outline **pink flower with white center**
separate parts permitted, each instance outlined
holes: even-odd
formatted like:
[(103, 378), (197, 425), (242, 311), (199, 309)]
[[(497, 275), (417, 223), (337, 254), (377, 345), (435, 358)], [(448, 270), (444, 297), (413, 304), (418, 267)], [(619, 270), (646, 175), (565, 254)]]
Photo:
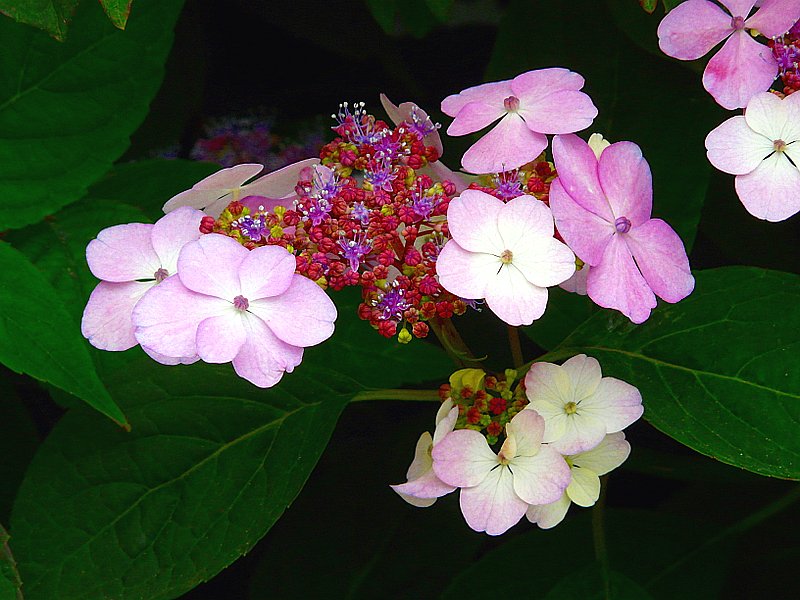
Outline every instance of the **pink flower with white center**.
[(334, 305), (322, 289), (313, 282), (295, 273), (295, 257), (280, 246), (265, 246), (249, 251), (230, 237), (218, 234), (206, 234), (183, 248), (178, 259), (178, 274), (170, 277), (148, 292), (137, 304), (133, 313), (136, 337), (140, 344), (168, 357), (196, 356), (208, 363), (232, 363), (237, 374), (260, 387), (271, 387), (279, 381), (285, 371), (291, 372), (301, 361), (304, 347), (318, 344), (332, 335), (337, 314)]
[(607, 147), (598, 159), (588, 144), (573, 134), (554, 138), (553, 151), (558, 178), (551, 183), (550, 206), (559, 232), (564, 240), (582, 261), (590, 266), (586, 286), (588, 296), (600, 306), (619, 310), (637, 324), (645, 321), (657, 304), (656, 295), (672, 304), (686, 297), (695, 288), (683, 242), (670, 226), (661, 219), (651, 219), (652, 201), (652, 183), (650, 169), (638, 146), (631, 142), (618, 142)]
[(547, 287), (557, 285), (570, 277), (575, 271), (575, 256), (567, 246), (554, 238), (553, 218), (549, 209), (541, 201), (526, 195), (515, 198), (506, 203), (484, 192), (477, 190), (467, 190), (450, 202), (447, 215), (449, 229), (452, 239), (447, 242), (438, 257), (436, 267), (440, 283), (446, 290), (463, 298), (472, 300), (485, 298), (488, 306), (499, 318), (511, 325), (529, 325), (544, 314), (548, 297)]
[(525, 514), (529, 521), (536, 524), (542, 529), (549, 529), (559, 524), (564, 518), (571, 504), (574, 503), (582, 507), (592, 507), (599, 498), (601, 486), (599, 477), (606, 474), (621, 465), (630, 455), (630, 445), (625, 439), (624, 433), (619, 432), (606, 436), (594, 449), (578, 454), (564, 457), (570, 468), (571, 480), (561, 498), (555, 502), (543, 505), (531, 505)]
[(474, 173), (495, 173), (517, 168), (533, 160), (544, 151), (548, 143), (545, 134), (559, 134), (576, 132), (589, 127), (598, 113), (589, 96), (580, 91), (585, 83), (582, 76), (563, 68), (549, 68), (526, 72), (511, 80), (489, 83), (469, 88), (446, 98), (441, 105), (442, 111), (454, 119), (447, 131), (449, 135), (458, 136), (478, 131), (501, 119), (499, 123), (463, 154), (462, 165), (468, 171)]
[(231, 202), (250, 196), (260, 196), (273, 199), (283, 199), (295, 196), (295, 187), (304, 169), (310, 168), (320, 162), (318, 158), (310, 158), (284, 167), (245, 184), (263, 170), (263, 165), (252, 163), (245, 163), (222, 169), (198, 182), (190, 189), (176, 195), (163, 206), (164, 213), (168, 213), (182, 206), (189, 206), (203, 211), (216, 219)]
[(616, 378), (602, 376), (600, 365), (596, 359), (580, 354), (569, 359), (561, 366), (545, 362), (533, 363), (525, 378), (526, 394), (530, 402), (525, 410), (534, 410), (545, 419), (544, 442), (562, 454), (571, 455), (587, 451), (597, 446), (607, 434), (619, 432), (640, 418), (643, 413), (642, 398), (638, 388)]
[(492, 451), (485, 437), (477, 431), (463, 429), (451, 432), (433, 448), (433, 470), (443, 482), (460, 488), (460, 507), (468, 525), (475, 531), (484, 531), (490, 535), (500, 535), (518, 522), (531, 504), (548, 504), (560, 498), (570, 481), (569, 466), (556, 451), (542, 443), (545, 422), (534, 410), (522, 410), (506, 426), (506, 439), (497, 455)]
[(735, 185), (738, 196), (748, 212), (759, 218), (774, 222), (785, 220), (800, 211), (800, 92), (781, 99), (772, 93), (764, 92), (753, 97), (748, 105), (744, 116), (734, 116), (709, 133), (705, 142), (709, 161), (719, 170), (736, 176)]
[[(91, 294), (84, 311), (81, 325), (82, 333), (92, 345), (100, 349), (112, 351), (124, 351), (137, 344), (131, 319), (133, 308), (146, 292), (176, 272), (179, 252), (184, 245), (201, 237), (199, 229), (204, 213), (188, 207), (183, 207), (161, 218), (154, 224), (134, 223), (118, 225), (104, 229), (88, 244), (86, 252), (88, 265), (93, 275), (102, 280)], [(180, 362), (181, 355), (174, 362)]]
[(745, 107), (753, 95), (768, 90), (778, 74), (778, 65), (769, 47), (756, 41), (748, 30), (756, 31), (770, 38), (784, 34), (800, 17), (800, 0), (764, 0), (755, 14), (749, 16), (756, 0), (719, 0), (728, 12), (709, 0), (687, 0), (670, 11), (658, 26), (659, 46), (665, 54), (681, 60), (692, 60), (702, 57), (720, 42), (727, 39), (721, 50), (712, 57), (703, 73), (703, 85), (719, 104), (729, 110)]
[(428, 507), (435, 503), (436, 499), (455, 490), (455, 487), (442, 482), (436, 475), (433, 468), (432, 450), (446, 435), (453, 431), (458, 415), (458, 407), (454, 406), (452, 399), (447, 399), (441, 405), (436, 416), (436, 427), (432, 438), (429, 432), (424, 432), (420, 437), (416, 445), (414, 458), (407, 472), (407, 483), (389, 486), (411, 505), (419, 507)]

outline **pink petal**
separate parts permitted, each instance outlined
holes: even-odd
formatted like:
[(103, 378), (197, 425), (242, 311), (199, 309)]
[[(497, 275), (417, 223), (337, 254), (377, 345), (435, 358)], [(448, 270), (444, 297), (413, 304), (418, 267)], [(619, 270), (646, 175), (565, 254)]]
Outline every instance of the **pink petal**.
[(491, 124), (506, 114), (507, 112), (502, 103), (500, 104), (488, 104), (478, 101), (468, 103), (461, 108), (453, 121), (447, 129), (447, 133), (452, 136), (459, 136), (474, 132), (484, 128)]
[(259, 164), (246, 163), (223, 169), (199, 181), (190, 189), (178, 194), (165, 203), (163, 210), (166, 214), (182, 206), (187, 206), (198, 209), (205, 209), (206, 213), (216, 218), (230, 201), (229, 194), (234, 190), (263, 170), (263, 166)]
[(466, 251), (454, 240), (449, 240), (445, 245), (437, 258), (436, 269), (440, 285), (448, 291), (462, 298), (469, 299), (480, 299), (485, 297), (487, 287), (492, 285), (502, 264), (497, 255)]
[(403, 484), (389, 486), (396, 492), (405, 498), (407, 496), (419, 499), (435, 499), (450, 493), (456, 489), (456, 488), (441, 481), (431, 469), (418, 477)]
[(199, 323), (208, 317), (222, 314), (230, 309), (230, 303), (221, 299), (192, 292), (182, 284), (178, 276), (174, 275), (151, 288), (134, 307), (132, 317), (136, 339), (143, 346), (161, 355), (174, 358), (192, 357), (197, 355), (196, 334)]
[(447, 214), (448, 227), (452, 237), (463, 249), (473, 252), (481, 252), (500, 255), (504, 248), (502, 239), (498, 231), (498, 221), (499, 215), (504, 205), (502, 201), (484, 192), (477, 190), (465, 190), (461, 195), (450, 202)]
[(512, 91), (520, 100), (533, 101), (549, 95), (556, 91), (581, 90), (586, 80), (580, 75), (565, 68), (545, 68), (526, 72), (515, 77), (511, 82)]
[(169, 200), (162, 208), (165, 213), (169, 213), (181, 207), (185, 206), (201, 210), (206, 214), (217, 219), (233, 198), (230, 191), (220, 190), (201, 190), (191, 189), (180, 193)]
[(553, 153), (555, 166), (558, 173), (558, 180), (566, 193), (578, 204), (585, 209), (613, 224), (615, 218), (601, 186), (598, 171), (598, 160), (589, 145), (576, 135), (556, 135), (553, 141)]
[(694, 288), (694, 283), (685, 249), (681, 239), (669, 225), (660, 219), (653, 219), (640, 226), (634, 228), (628, 233), (627, 243), (645, 280), (654, 293), (667, 302), (675, 303), (689, 295)]
[[(591, 416), (603, 423), (606, 433), (615, 433), (623, 430), (641, 417), (643, 413), (642, 398), (637, 388), (623, 381), (610, 377), (603, 377), (594, 394), (580, 402), (578, 411), (582, 415)], [(590, 448), (584, 448), (580, 451), (590, 450)], [(578, 452), (571, 451), (570, 455)], [(592, 447), (598, 445), (593, 443)]]
[(433, 468), (437, 476), (445, 483), (459, 487), (469, 487), (479, 485), (486, 477), (499, 463), (497, 456), (490, 448), (484, 436), (475, 430), (461, 429), (450, 433), (435, 445), (432, 450)]
[(258, 174), (264, 169), (263, 165), (254, 163), (243, 163), (227, 168), (222, 169), (195, 184), (192, 189), (199, 190), (215, 190), (228, 191), (242, 186), (242, 184)]
[(762, 0), (759, 10), (751, 17), (746, 22), (746, 27), (754, 29), (769, 38), (777, 37), (787, 32), (796, 21), (800, 20), (800, 0)]
[(141, 347), (145, 353), (158, 363), (170, 366), (181, 364), (193, 364), (199, 360), (199, 356), (196, 355), (188, 357), (171, 357), (158, 353), (147, 347)]
[(497, 226), (503, 241), (503, 249), (516, 249), (519, 245), (524, 244), (528, 236), (541, 237), (552, 237), (554, 233), (553, 217), (549, 208), (541, 201), (529, 195), (524, 195), (512, 199), (502, 207), (497, 217)]
[(534, 101), (522, 98), (519, 112), (529, 129), (533, 131), (548, 134), (567, 134), (585, 129), (591, 125), (598, 112), (590, 97), (581, 91), (564, 90), (555, 92)]
[(274, 198), (282, 198), (295, 194), (295, 188), (300, 178), (301, 172), (305, 169), (321, 163), (318, 158), (309, 158), (289, 165), (265, 175), (242, 187), (241, 195), (256, 195)]
[(293, 275), (291, 283), (284, 293), (279, 295), (250, 301), (249, 311), (263, 320), (275, 335), (281, 340), (293, 346), (304, 347), (316, 345), (329, 338), (333, 333), (337, 314), (336, 307), (326, 293), (314, 282), (300, 275)]
[(565, 416), (563, 434), (550, 442), (548, 446), (563, 455), (573, 455), (594, 448), (602, 441), (606, 434), (606, 424), (600, 419), (582, 409), (583, 401), (579, 405), (578, 412)]
[(719, 0), (730, 12), (733, 17), (739, 16), (746, 18), (749, 14), (753, 6), (756, 4), (756, 0)]
[(589, 274), (587, 284), (587, 294), (598, 306), (619, 310), (635, 323), (643, 323), (649, 316), (651, 311), (657, 304), (655, 296), (640, 273), (622, 235), (615, 235), (607, 246), (601, 261), (593, 267)]
[(709, 62), (703, 74), (703, 86), (714, 97), (718, 104), (729, 110), (745, 107), (754, 95), (770, 88), (778, 73), (778, 65), (769, 48), (753, 39), (745, 30), (735, 32)]
[(399, 107), (392, 102), (384, 93), (381, 93), (379, 97), (381, 104), (391, 121), (396, 125), (398, 125), (406, 119), (406, 115), (400, 111)]
[(510, 81), (495, 82), (488, 83), (468, 88), (457, 94), (449, 96), (442, 101), (441, 105), (441, 109), (447, 116), (456, 117), (459, 111), (467, 104), (471, 102), (478, 101), (491, 104), (503, 105), (503, 100), (513, 94)]
[(284, 293), (292, 283), (296, 266), (295, 256), (280, 246), (263, 246), (247, 252), (238, 267), (238, 277), (241, 288), (241, 294), (251, 302), (258, 299), (277, 296)]
[(231, 305), (229, 309), (222, 314), (204, 319), (199, 325), (197, 329), (196, 339), (197, 353), (204, 362), (221, 364), (232, 361), (240, 351), (246, 340), (246, 333), (243, 323), (244, 315)]
[(731, 21), (731, 16), (727, 14), (716, 5), (706, 0), (689, 0), (680, 4), (668, 13), (660, 23), (657, 32), (659, 40), (659, 46), (665, 54), (683, 60), (693, 60), (705, 55), (715, 46), (734, 31)]
[(758, 218), (773, 222), (785, 220), (800, 211), (800, 170), (789, 162), (786, 156), (776, 152), (760, 164), (757, 168), (747, 175), (740, 175), (736, 177), (735, 185), (738, 196), (749, 213)]
[(755, 94), (748, 104), (745, 114), (747, 125), (754, 131), (766, 137), (771, 141), (782, 140), (788, 144), (800, 140), (800, 98), (794, 94), (782, 99), (769, 92)]
[(137, 344), (131, 315), (135, 305), (155, 282), (140, 282), (134, 281), (118, 283), (103, 282), (98, 284), (91, 294), (84, 310), (81, 325), (81, 332), (93, 346), (102, 350), (117, 351), (127, 350)]
[(600, 156), (598, 171), (601, 185), (615, 216), (628, 218), (634, 227), (647, 221), (650, 217), (652, 209), (652, 177), (648, 162), (643, 158), (640, 147), (632, 142), (617, 142), (606, 148)]
[(468, 525), (474, 530), (480, 532), (484, 531), (490, 535), (500, 535), (518, 523), (528, 508), (528, 504), (518, 497), (514, 491), (514, 478), (507, 467), (500, 467), (489, 473), (478, 486), (461, 489), (460, 504), (463, 515)]
[(427, 174), (437, 181), (450, 181), (456, 186), (456, 193), (461, 193), (468, 188), (469, 182), (464, 174), (453, 171), (440, 160), (428, 164), (420, 170), (422, 174)]
[(249, 316), (243, 321), (247, 334), (246, 340), (240, 351), (232, 362), (235, 372), (241, 377), (249, 381), (258, 387), (267, 388), (277, 384), (284, 372), (290, 372), (302, 361), (303, 349), (287, 344), (276, 337), (263, 321), (257, 317)]
[[(563, 457), (551, 447), (542, 446), (537, 454), (533, 456), (520, 456), (513, 459), (510, 465), (514, 475), (513, 480), (513, 486), (517, 496), (529, 504), (547, 504), (558, 500), (570, 482), (570, 469)], [(533, 411), (522, 411), (521, 414)]]
[(237, 295), (241, 294), (241, 287), (238, 273), (240, 265), (247, 256), (249, 251), (230, 237), (219, 234), (207, 234), (201, 236), (197, 241), (187, 244), (180, 253), (178, 261), (178, 273), (184, 285), (192, 291), (232, 301)]
[(577, 204), (564, 190), (559, 177), (551, 183), (550, 196), (550, 205), (560, 235), (581, 260), (589, 265), (596, 265), (602, 260), (606, 247), (615, 233), (615, 229), (612, 224)]
[(723, 172), (737, 175), (746, 174), (752, 171), (768, 156), (773, 152), (773, 141), (754, 131), (748, 125), (744, 116), (734, 116), (723, 123), (710, 132), (706, 138), (705, 143), (708, 158), (712, 165)]
[(526, 517), (530, 522), (538, 525), (540, 529), (550, 529), (562, 522), (571, 504), (569, 497), (564, 493), (560, 499), (549, 504), (543, 505), (533, 505), (529, 507), (526, 513)]
[(151, 243), (151, 232), (153, 228), (152, 224), (131, 223), (106, 228), (99, 232), (96, 238), (89, 243), (86, 250), (86, 259), (91, 272), (99, 279), (112, 282), (123, 282), (141, 279), (155, 279), (155, 273), (160, 267), (160, 261)]
[[(385, 94), (380, 94), (380, 100), (383, 107), (392, 122), (397, 125), (404, 121), (410, 123), (414, 123), (415, 113), (418, 121), (424, 122), (430, 118), (426, 111), (422, 110), (419, 106), (412, 102), (404, 102), (397, 106), (392, 103)], [(443, 153), (443, 147), (440, 134), (437, 128), (423, 138), (423, 143), (428, 146), (433, 146), (436, 150), (440, 157)]]
[(492, 129), (466, 151), (462, 158), (462, 166), (469, 172), (480, 174), (500, 172), (517, 168), (535, 159), (547, 146), (547, 139), (543, 134), (532, 132), (518, 114), (509, 113)]
[(537, 286), (529, 282), (525, 277), (522, 272), (512, 265), (505, 265), (500, 270), (492, 283), (488, 285), (485, 294), (487, 306), (502, 320), (511, 326), (530, 325), (535, 320), (542, 316), (547, 305), (548, 293), (546, 288)]
[(184, 245), (199, 238), (201, 234), (199, 229), (201, 220), (206, 215), (198, 210), (188, 207), (181, 207), (164, 216), (155, 223), (151, 232), (151, 238), (153, 247), (160, 260), (161, 267), (173, 275), (177, 270), (177, 262), (180, 251)]
[(541, 449), (542, 442), (545, 429), (545, 421), (539, 413), (532, 409), (520, 411), (512, 418), (507, 427), (507, 432), (509, 436), (513, 436), (516, 447), (516, 455), (531, 456), (538, 454)]
[(559, 287), (570, 293), (575, 293), (583, 296), (587, 295), (586, 286), (589, 272), (591, 267), (587, 264), (584, 264), (583, 267), (578, 270), (567, 280), (561, 284), (559, 284)]

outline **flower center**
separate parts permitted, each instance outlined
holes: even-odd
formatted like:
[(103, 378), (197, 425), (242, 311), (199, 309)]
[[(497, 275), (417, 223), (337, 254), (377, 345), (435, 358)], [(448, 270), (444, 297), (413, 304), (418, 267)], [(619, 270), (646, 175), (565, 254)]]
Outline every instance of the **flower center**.
[(249, 307), (249, 300), (241, 295), (237, 295), (233, 300), (233, 304), (236, 309), (240, 311), (246, 311)]
[(520, 102), (518, 98), (512, 95), (503, 100), (505, 110), (512, 112), (519, 110)]
[(513, 254), (510, 250), (506, 249), (501, 253), (500, 258), (503, 264), (509, 264), (512, 262), (513, 258)]
[(154, 274), (153, 276), (156, 281), (156, 283), (160, 283), (169, 276), (169, 274), (167, 270), (163, 268), (159, 268)]
[(741, 16), (737, 16), (732, 18), (731, 25), (734, 29), (738, 31), (744, 29), (745, 25), (745, 18)]
[(775, 152), (784, 152), (787, 146), (787, 144), (781, 139), (779, 139), (774, 141), (773, 147)]
[(564, 412), (569, 415), (570, 414), (574, 414), (576, 413), (578, 408), (576, 403), (574, 402), (568, 402), (564, 407)]
[(623, 216), (616, 219), (615, 224), (616, 231), (619, 233), (627, 233), (631, 228), (631, 222), (627, 217)]

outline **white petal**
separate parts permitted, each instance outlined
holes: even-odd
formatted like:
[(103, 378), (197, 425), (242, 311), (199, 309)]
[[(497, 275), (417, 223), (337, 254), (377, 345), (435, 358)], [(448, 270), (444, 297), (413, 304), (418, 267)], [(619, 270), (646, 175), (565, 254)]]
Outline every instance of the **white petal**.
[(485, 296), (487, 288), (492, 285), (502, 264), (499, 256), (485, 253), (473, 252), (464, 249), (454, 240), (448, 240), (437, 259), (436, 268), (441, 286), (448, 291), (462, 298), (473, 299), (479, 299)]
[(564, 493), (559, 500), (549, 504), (541, 505), (531, 505), (526, 512), (526, 516), (529, 521), (536, 524), (542, 529), (549, 529), (554, 527), (560, 523), (564, 518), (571, 504), (569, 497)]
[(548, 287), (560, 284), (570, 278), (575, 273), (575, 256), (571, 249), (563, 243), (551, 237), (539, 237), (532, 235), (512, 247), (512, 265), (521, 271), (529, 282), (540, 287)]
[(469, 487), (479, 485), (486, 477), (499, 463), (497, 455), (492, 451), (483, 435), (476, 431), (463, 429), (449, 433), (434, 446), (432, 453), (434, 471), (441, 480), (451, 485), (462, 487)]
[(602, 372), (598, 361), (594, 358), (588, 357), (584, 354), (573, 356), (573, 357), (563, 363), (562, 368), (569, 376), (574, 396), (574, 401), (577, 402), (591, 395), (597, 390), (602, 378)]
[(579, 412), (568, 415), (564, 434), (550, 443), (550, 446), (565, 455), (573, 455), (596, 447), (606, 435), (606, 426), (604, 422), (590, 415), (584, 414), (579, 408)]
[(415, 448), (415, 453), (412, 462), (407, 471), (407, 480), (411, 480), (416, 479), (432, 469), (433, 461), (431, 457), (430, 452), (433, 442), (430, 432), (423, 432), (419, 438)]
[(462, 489), (460, 496), (460, 504), (462, 512), (468, 525), (475, 531), (484, 531), (490, 535), (500, 535), (517, 523), (526, 512), (528, 505), (515, 494), (513, 483), (513, 477), (507, 467), (499, 467), (489, 473), (480, 485)]
[(542, 316), (546, 307), (548, 295), (547, 289), (530, 283), (525, 277), (522, 272), (512, 265), (505, 265), (501, 269), (494, 281), (487, 286), (485, 297), (488, 306), (500, 319), (510, 325), (530, 325), (535, 320)]
[[(459, 410), (458, 407), (453, 407), (440, 420), (437, 414), (437, 422), (433, 438), (433, 444), (435, 445), (449, 433), (453, 431), (456, 422), (459, 414)], [(452, 406), (452, 400), (444, 402), (443, 407), (448, 403)]]
[(591, 416), (602, 422), (606, 429), (606, 433), (612, 433), (620, 431), (634, 422), (643, 414), (642, 398), (638, 389), (630, 384), (612, 377), (606, 377), (601, 380), (596, 392), (579, 403), (579, 411), (581, 415)]
[(541, 446), (545, 425), (545, 420), (534, 410), (530, 409), (521, 411), (511, 419), (507, 426), (507, 432), (508, 438), (513, 438), (517, 456), (535, 456), (539, 451)]
[(573, 464), (592, 471), (598, 475), (603, 475), (618, 467), (628, 458), (631, 449), (629, 444), (626, 440), (623, 432), (618, 432), (607, 435), (599, 445), (595, 448), (572, 457)]
[(576, 467), (571, 469), (572, 479), (566, 490), (567, 496), (576, 504), (583, 507), (593, 506), (599, 497), (600, 491), (600, 481), (598, 475), (592, 471), (585, 468)]
[(570, 470), (564, 458), (552, 448), (543, 445), (536, 456), (520, 456), (513, 459), (509, 466), (514, 476), (514, 489), (517, 495), (529, 504), (547, 504), (555, 501), (559, 498), (570, 482)]
[[(775, 152), (750, 173), (736, 177), (735, 185), (738, 196), (749, 213), (761, 219), (773, 222), (785, 220), (800, 211), (800, 169), (791, 163), (783, 153)], [(792, 149), (793, 156), (800, 154)], [(795, 141), (793, 145), (800, 143)]]

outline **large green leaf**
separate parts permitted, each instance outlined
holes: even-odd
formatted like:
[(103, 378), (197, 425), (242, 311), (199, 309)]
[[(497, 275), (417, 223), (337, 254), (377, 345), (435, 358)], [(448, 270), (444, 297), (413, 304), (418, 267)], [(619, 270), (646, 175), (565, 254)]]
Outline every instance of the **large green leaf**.
[(575, 330), (549, 357), (562, 358), (583, 352), (598, 359), (605, 374), (616, 376), (639, 387), (645, 402), (645, 418), (660, 430), (693, 449), (724, 462), (765, 475), (800, 480), (800, 352), (800, 276), (748, 267), (732, 267), (696, 272), (697, 285), (693, 294), (676, 305), (661, 305), (646, 323), (637, 327), (621, 316), (600, 312)]
[(0, 57), (0, 229), (21, 227), (34, 222), (83, 196), (87, 187), (105, 173), (128, 146), (130, 135), (142, 121), (163, 77), (163, 65), (172, 40), (172, 29), (183, 0), (150, 1), (139, 4), (125, 32), (115, 29), (94, 4), (88, 3), (77, 11), (68, 42), (56, 44), (43, 33), (5, 19), (0, 19), (0, 36), (5, 48)]
[(120, 423), (125, 423), (125, 417), (98, 377), (77, 323), (61, 301), (59, 293), (22, 253), (2, 241), (0, 245), (0, 361), (14, 371), (27, 374), (56, 386), (84, 400), (99, 411)]
[(99, 0), (108, 17), (114, 25), (120, 29), (125, 29), (130, 14), (131, 8), (132, 0)]
[(65, 39), (69, 23), (80, 0), (0, 0), (0, 12), (22, 23), (36, 27), (45, 31), (56, 39), (61, 41)]

